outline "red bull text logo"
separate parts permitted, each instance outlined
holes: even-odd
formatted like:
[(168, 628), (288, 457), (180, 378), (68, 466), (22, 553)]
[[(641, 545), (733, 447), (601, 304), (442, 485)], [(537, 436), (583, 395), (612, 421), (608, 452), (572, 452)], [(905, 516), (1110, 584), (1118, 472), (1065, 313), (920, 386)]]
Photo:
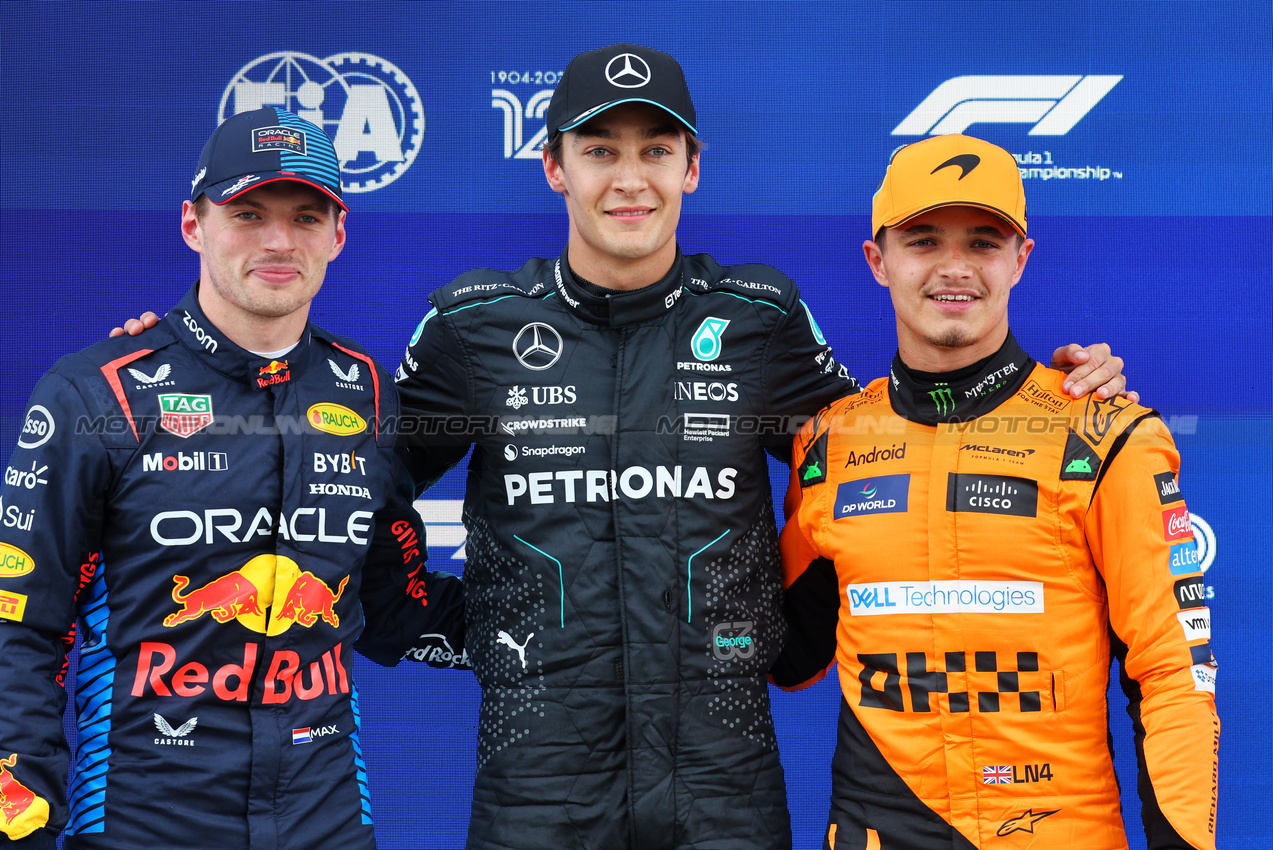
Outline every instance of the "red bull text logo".
[(175, 574), (172, 598), (181, 608), (163, 619), (164, 627), (173, 627), (209, 614), (218, 624), (236, 620), (251, 631), (272, 636), (280, 634), (295, 624), (310, 629), (320, 620), (335, 628), (339, 627), (340, 619), (334, 608), (347, 584), (349, 576), (345, 576), (334, 592), (324, 581), (308, 571), (302, 571), (295, 561), (283, 556), (266, 554), (255, 557), (237, 571), (221, 576), (199, 587), (184, 593), (190, 582), (188, 577)]
[(24, 837), (47, 823), (50, 811), (48, 803), (16, 779), (8, 769), (16, 765), (18, 755), (12, 754), (7, 758), (0, 761), (0, 815), (4, 820), (3, 832), (14, 840)]
[[(137, 666), (131, 693), (135, 697), (145, 697), (148, 688), (155, 696), (191, 698), (205, 694), (210, 682), (213, 693), (221, 701), (248, 702), (249, 690), (257, 669), (259, 646), (254, 643), (245, 643), (242, 663), (230, 663), (213, 670), (201, 662), (184, 660), (178, 667), (177, 651), (171, 644), (160, 642), (141, 642), (139, 649)], [(269, 661), (260, 702), (266, 705), (282, 705), (294, 698), (308, 702), (322, 695), (350, 694), (349, 677), (342, 659), (344, 644), (338, 644), (305, 666), (297, 652), (290, 650), (276, 650)]]
[(350, 435), (364, 432), (367, 427), (366, 421), (351, 409), (339, 404), (328, 402), (323, 402), (311, 406), (307, 411), (307, 417), (311, 425), (319, 431), (336, 435)]
[(272, 385), (290, 382), (290, 372), (287, 361), (272, 360), (268, 365), (259, 368), (256, 382), (259, 388), (265, 388)]

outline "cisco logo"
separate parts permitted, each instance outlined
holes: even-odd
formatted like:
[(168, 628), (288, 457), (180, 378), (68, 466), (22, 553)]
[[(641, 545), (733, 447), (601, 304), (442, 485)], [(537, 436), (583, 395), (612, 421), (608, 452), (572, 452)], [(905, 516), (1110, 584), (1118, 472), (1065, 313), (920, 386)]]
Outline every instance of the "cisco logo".
[(379, 57), (364, 53), (344, 52), (321, 58), (295, 51), (280, 51), (256, 58), (236, 72), (225, 89), (218, 112), (218, 122), (239, 113), (269, 106), (284, 108), (323, 128), (332, 138), (341, 166), (344, 192), (370, 192), (390, 184), (410, 168), (420, 150), (426, 126), (421, 99), (413, 83), (397, 66)]

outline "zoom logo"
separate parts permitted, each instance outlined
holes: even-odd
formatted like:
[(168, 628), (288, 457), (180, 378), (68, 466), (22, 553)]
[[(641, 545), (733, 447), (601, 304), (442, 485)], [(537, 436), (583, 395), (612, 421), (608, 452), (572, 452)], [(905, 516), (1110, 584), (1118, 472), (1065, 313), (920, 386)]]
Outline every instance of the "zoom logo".
[(1028, 123), (1034, 125), (1027, 134), (1035, 136), (1065, 136), (1123, 77), (1119, 75), (1020, 75), (986, 76), (971, 75), (951, 78), (937, 87), (892, 131), (892, 135), (915, 136), (962, 133), (976, 123)]
[(736, 621), (717, 624), (712, 631), (712, 648), (714, 656), (720, 661), (729, 661), (734, 659), (745, 660), (752, 658), (755, 652), (755, 642), (751, 634), (754, 627), (754, 621)]

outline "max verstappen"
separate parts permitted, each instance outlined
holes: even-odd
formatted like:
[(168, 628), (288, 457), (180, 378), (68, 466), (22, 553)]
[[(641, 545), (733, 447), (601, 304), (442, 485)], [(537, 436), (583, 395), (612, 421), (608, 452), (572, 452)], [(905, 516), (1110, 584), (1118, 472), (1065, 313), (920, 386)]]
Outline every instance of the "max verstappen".
[[(345, 208), (334, 147), (319, 128), (283, 110), (266, 108), (229, 118), (208, 139), (182, 212), (181, 235), (200, 256), (200, 279), (160, 326), (142, 338), (113, 338), (61, 359), (40, 381), (31, 398), (20, 438), (5, 476), (0, 545), (0, 831), (13, 846), (51, 849), (64, 826), (66, 848), (118, 850), (141, 848), (375, 848), (361, 749), (357, 692), (351, 673), (352, 647), (363, 631), (363, 603), (377, 632), (358, 647), (379, 660), (394, 660), (422, 627), (461, 639), (462, 613), (457, 579), (421, 572), (420, 524), (410, 504), (411, 479), (394, 449), (397, 395), (389, 376), (358, 346), (308, 323), (309, 306), (345, 241)], [(67, 801), (68, 748), (62, 728), (68, 650), (78, 618), (83, 638), (77, 677), (78, 755)]]
[[(431, 465), (417, 468), (418, 481), (431, 481), (472, 447), (465, 502), (467, 647), (483, 689), (476, 784), (467, 846), (473, 850), (717, 848), (789, 848), (791, 839), (784, 784), (770, 713), (766, 674), (784, 641), (778, 551), (765, 451), (788, 458), (793, 431), (821, 405), (859, 389), (827, 344), (791, 280), (767, 265), (720, 266), (708, 255), (681, 255), (675, 237), (683, 196), (696, 190), (701, 172), (695, 113), (680, 65), (664, 53), (627, 43), (583, 53), (570, 62), (548, 108), (544, 171), (550, 187), (565, 199), (570, 241), (560, 258), (531, 260), (516, 272), (473, 270), (429, 297), (432, 308), (416, 330), (396, 376), (404, 409), (419, 427), (411, 445), (426, 448)], [(1084, 370), (1087, 386), (1101, 383), (1109, 372)]]

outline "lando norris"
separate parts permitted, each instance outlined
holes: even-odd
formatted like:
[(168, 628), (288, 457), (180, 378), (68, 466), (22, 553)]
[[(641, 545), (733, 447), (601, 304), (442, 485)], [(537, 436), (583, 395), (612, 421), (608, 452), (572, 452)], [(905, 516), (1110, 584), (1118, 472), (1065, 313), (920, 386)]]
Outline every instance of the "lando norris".
[(787, 848), (792, 839), (765, 675), (784, 640), (777, 542), (765, 450), (786, 457), (796, 425), (820, 406), (859, 388), (833, 354), (790, 279), (764, 264), (722, 267), (706, 255), (681, 255), (675, 237), (683, 195), (696, 189), (700, 167), (694, 108), (679, 64), (666, 54), (629, 43), (583, 53), (570, 62), (548, 108), (544, 172), (550, 187), (563, 197), (569, 220), (569, 247), (557, 259), (532, 259), (516, 272), (473, 270), (437, 292), (403, 359), (397, 379), (405, 411), (421, 418), (417, 438), (436, 466), (421, 475), (427, 481), (474, 446), (467, 482), (466, 644), (482, 687), (477, 773), (468, 842), (469, 848), (643, 848)]

